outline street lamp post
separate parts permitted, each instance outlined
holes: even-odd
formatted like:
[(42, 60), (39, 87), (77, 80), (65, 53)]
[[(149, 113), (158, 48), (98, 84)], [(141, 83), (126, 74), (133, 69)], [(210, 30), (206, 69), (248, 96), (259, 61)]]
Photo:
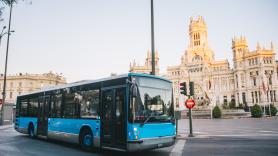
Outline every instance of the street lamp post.
[(3, 36), (4, 35), (7, 33), (3, 33), (4, 29), (6, 29), (6, 26), (3, 26), (0, 36), (0, 48), (1, 46), (1, 40)]
[[(2, 37), (7, 34), (9, 33), (7, 32), (3, 32), (6, 27), (5, 25), (2, 29), (0, 36), (0, 48), (1, 46)], [(9, 32), (11, 33), (16, 32), (13, 30), (11, 31)]]
[(8, 59), (9, 45), (10, 34), (11, 30), (10, 31), (11, 24), (11, 20), (13, 0), (10, 0), (10, 5), (9, 3), (10, 7), (9, 20), (8, 30), (7, 33), (8, 31), (7, 44), (6, 51), (5, 66), (4, 77), (3, 90), (2, 97), (3, 95), (2, 102), (3, 100), (2, 105), (2, 107), (1, 112), (2, 110), (1, 117), (1, 123), (3, 126), (4, 122), (4, 107), (6, 95), (6, 84), (7, 68)]
[(151, 41), (152, 45), (151, 43), (152, 47), (152, 69), (151, 74), (154, 75), (155, 75), (155, 49), (154, 34), (154, 17), (153, 4), (153, 0), (151, 0)]

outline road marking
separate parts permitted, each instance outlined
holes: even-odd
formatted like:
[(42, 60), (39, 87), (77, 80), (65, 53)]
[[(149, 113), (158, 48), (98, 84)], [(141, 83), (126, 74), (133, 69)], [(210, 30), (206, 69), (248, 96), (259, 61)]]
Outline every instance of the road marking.
[(169, 156), (181, 156), (182, 154), (183, 149), (186, 142), (186, 140), (178, 140), (178, 141), (172, 150)]
[(264, 133), (278, 133), (278, 131), (259, 131), (257, 132)]
[(252, 134), (220, 134), (204, 135), (198, 135), (194, 137), (198, 138), (202, 138), (215, 137), (249, 137), (264, 136), (278, 136), (278, 134), (265, 134), (259, 133), (256, 133)]

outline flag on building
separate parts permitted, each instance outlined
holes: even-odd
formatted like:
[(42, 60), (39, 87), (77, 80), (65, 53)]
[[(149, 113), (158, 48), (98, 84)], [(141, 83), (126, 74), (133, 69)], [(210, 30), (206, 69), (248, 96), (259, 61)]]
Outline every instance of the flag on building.
[(207, 92), (205, 92), (205, 98), (208, 99), (209, 99)]
[(209, 89), (211, 89), (211, 81), (209, 79)]
[(262, 85), (264, 93), (266, 94), (267, 90), (266, 86), (265, 85), (264, 81), (262, 81)]

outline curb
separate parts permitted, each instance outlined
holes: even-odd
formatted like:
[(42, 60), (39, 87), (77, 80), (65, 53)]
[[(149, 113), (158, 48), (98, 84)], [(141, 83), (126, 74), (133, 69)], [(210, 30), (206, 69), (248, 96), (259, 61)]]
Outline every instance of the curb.
[(10, 125), (4, 125), (0, 126), (0, 130), (11, 128), (15, 125), (12, 124)]

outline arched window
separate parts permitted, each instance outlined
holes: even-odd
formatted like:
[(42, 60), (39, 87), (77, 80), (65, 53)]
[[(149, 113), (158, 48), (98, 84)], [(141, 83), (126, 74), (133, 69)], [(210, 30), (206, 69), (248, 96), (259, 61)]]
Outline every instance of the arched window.
[(202, 61), (202, 57), (198, 55), (196, 55), (192, 58), (192, 62), (197, 62)]

